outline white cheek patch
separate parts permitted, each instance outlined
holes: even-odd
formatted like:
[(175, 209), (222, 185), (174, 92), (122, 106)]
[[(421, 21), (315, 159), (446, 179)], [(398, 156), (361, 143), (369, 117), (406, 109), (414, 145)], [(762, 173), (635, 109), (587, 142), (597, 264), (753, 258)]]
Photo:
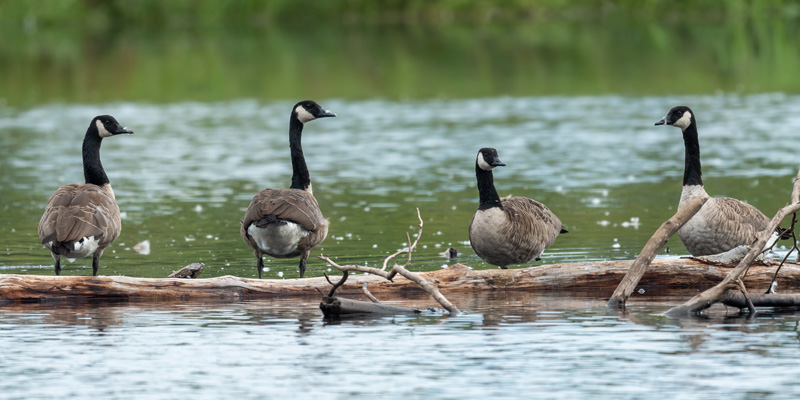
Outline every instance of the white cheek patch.
[(103, 138), (113, 136), (113, 134), (106, 129), (103, 123), (99, 120), (96, 121), (96, 126), (98, 130), (99, 134), (99, 136)]
[(303, 123), (316, 119), (316, 117), (315, 117), (304, 108), (301, 106), (297, 106), (295, 110), (298, 120)]
[(478, 155), (477, 160), (478, 166), (482, 169), (486, 171), (491, 171), (494, 167), (487, 163), (484, 158), (482, 153), (479, 152)]
[(679, 127), (683, 130), (685, 130), (691, 123), (692, 114), (688, 111), (685, 111), (682, 117), (676, 121), (673, 125)]

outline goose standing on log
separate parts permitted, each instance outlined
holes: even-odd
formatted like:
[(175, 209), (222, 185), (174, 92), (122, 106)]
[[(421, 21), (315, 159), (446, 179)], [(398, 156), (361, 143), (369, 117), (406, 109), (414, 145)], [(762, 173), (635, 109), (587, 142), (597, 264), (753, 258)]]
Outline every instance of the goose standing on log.
[(93, 276), (97, 275), (100, 259), (105, 248), (120, 236), (121, 228), (120, 211), (108, 178), (101, 163), (99, 153), (102, 139), (121, 134), (134, 134), (132, 131), (120, 125), (114, 117), (107, 115), (94, 117), (87, 129), (82, 146), (82, 150), (85, 184), (73, 184), (62, 186), (50, 197), (38, 227), (38, 234), (41, 241), (50, 251), (55, 263), (55, 275), (61, 275), (61, 258), (82, 258), (93, 254)]
[(685, 165), (682, 191), (679, 203), (679, 209), (694, 198), (701, 197), (709, 199), (693, 218), (688, 221), (678, 232), (680, 239), (689, 252), (694, 256), (705, 256), (726, 252), (740, 245), (749, 246), (758, 239), (758, 234), (766, 228), (770, 219), (753, 206), (733, 198), (710, 198), (703, 186), (697, 125), (694, 113), (688, 106), (675, 106), (664, 117), (654, 125), (666, 125), (678, 127), (682, 130), (685, 148)]
[(294, 106), (291, 113), (289, 128), (289, 140), (293, 173), (291, 187), (287, 189), (264, 189), (254, 197), (245, 214), (241, 227), (242, 238), (254, 251), (257, 261), (258, 277), (262, 279), (263, 263), (262, 255), (268, 255), (275, 258), (291, 258), (300, 257), (299, 276), (303, 278), (306, 268), (306, 261), (312, 249), (322, 243), (328, 233), (328, 222), (323, 216), (316, 200), (312, 193), (312, 186), (301, 144), (301, 137), (304, 124), (318, 118), (335, 117), (334, 113), (326, 110), (313, 101), (301, 101)]
[(546, 248), (553, 244), (560, 233), (567, 233), (558, 217), (543, 204), (525, 197), (508, 197), (501, 199), (494, 186), (492, 169), (498, 166), (505, 166), (498, 157), (497, 151), (493, 148), (481, 148), (478, 153), (475, 167), (480, 201), (479, 208), (473, 218), (469, 228), (469, 234), (471, 246), (479, 257), (488, 263), (506, 269), (508, 265), (526, 263), (533, 259), (538, 260)]

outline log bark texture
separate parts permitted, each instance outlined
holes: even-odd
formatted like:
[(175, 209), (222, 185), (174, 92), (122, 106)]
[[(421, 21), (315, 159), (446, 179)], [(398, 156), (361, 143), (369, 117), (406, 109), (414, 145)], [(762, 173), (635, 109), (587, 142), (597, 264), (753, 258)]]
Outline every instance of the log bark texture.
[[(21, 275), (0, 274), (0, 300), (31, 301), (66, 299), (248, 299), (299, 296), (319, 297), (319, 290), (326, 292), (330, 286), (324, 277), (300, 279), (252, 279), (229, 276), (201, 279), (159, 278), (139, 278), (119, 276), (96, 277)], [(589, 292), (597, 296), (609, 296), (633, 263), (629, 261), (588, 262), (544, 265), (519, 269), (502, 269), (473, 270), (462, 264), (456, 264), (445, 269), (418, 273), (424, 278), (435, 283), (443, 293), (486, 291), (554, 291)], [(669, 288), (689, 288), (706, 289), (720, 283), (732, 268), (709, 265), (690, 259), (654, 259), (638, 287), (647, 290), (648, 295), (669, 294)], [(372, 293), (380, 296), (424, 293), (417, 284), (399, 275), (390, 281), (378, 276), (351, 274), (350, 280), (337, 291), (337, 295), (362, 296), (362, 283), (367, 282)], [(768, 288), (775, 266), (752, 265), (744, 281), (749, 288)], [(778, 280), (782, 292), (800, 291), (800, 265), (787, 262)]]

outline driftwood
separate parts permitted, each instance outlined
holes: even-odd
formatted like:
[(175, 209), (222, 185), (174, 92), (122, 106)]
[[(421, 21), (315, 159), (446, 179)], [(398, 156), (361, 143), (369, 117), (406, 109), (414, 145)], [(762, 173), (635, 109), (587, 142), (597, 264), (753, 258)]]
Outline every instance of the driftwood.
[[(741, 279), (748, 273), (752, 263), (764, 247), (781, 222), (789, 215), (797, 213), (800, 209), (800, 202), (797, 198), (800, 194), (800, 171), (798, 171), (790, 199), (791, 203), (779, 210), (755, 243), (751, 247), (749, 252), (729, 274), (718, 284), (694, 297), (685, 303), (667, 311), (666, 316), (678, 316), (701, 312), (714, 304), (731, 298), (731, 291), (740, 291), (751, 314), (755, 312), (755, 303), (750, 297), (745, 289), (746, 285)], [(782, 302), (787, 306), (795, 306), (797, 302), (793, 297), (782, 296), (777, 297), (773, 294), (765, 294), (757, 297), (762, 300), (762, 296), (769, 298), (773, 306)]]
[(177, 271), (172, 272), (167, 278), (180, 278), (197, 279), (203, 271), (204, 263), (196, 262), (191, 264), (190, 264)]
[[(186, 300), (190, 299), (221, 300), (286, 298), (291, 297), (319, 297), (319, 290), (326, 291), (331, 287), (324, 277), (297, 279), (255, 279), (230, 276), (195, 279), (165, 278), (141, 278), (121, 276), (69, 276), (0, 274), (0, 301), (34, 301), (68, 299)], [(594, 296), (610, 296), (632, 265), (632, 260), (614, 261), (597, 261), (543, 265), (517, 269), (496, 269), (474, 270), (463, 264), (455, 264), (443, 269), (415, 273), (435, 285), (445, 295), (486, 291), (568, 292), (590, 294)], [(685, 258), (656, 258), (645, 273), (637, 289), (645, 289), (648, 296), (671, 295), (680, 289), (704, 290), (721, 282), (730, 271), (730, 267), (711, 265)], [(379, 276), (355, 274), (351, 271), (350, 279), (337, 290), (338, 295), (362, 296), (362, 285), (367, 282), (372, 293), (382, 297), (416, 296), (425, 293), (417, 284), (398, 274), (390, 281)], [(771, 265), (752, 265), (743, 282), (749, 287), (768, 287), (776, 268)], [(786, 263), (777, 281), (780, 288), (793, 288), (800, 291), (800, 264)]]
[[(329, 257), (321, 256), (318, 257), (334, 267), (346, 273), (350, 271), (357, 271), (379, 276), (391, 281), (397, 274), (419, 285), (423, 290), (429, 294), (452, 315), (457, 315), (462, 312), (453, 304), (438, 290), (437, 286), (419, 275), (408, 270), (407, 268), (411, 262), (411, 255), (422, 236), (424, 224), (419, 209), (417, 209), (417, 214), (419, 222), (419, 231), (413, 244), (407, 233), (407, 242), (409, 246), (407, 249), (401, 250), (389, 256), (384, 260), (382, 269), (356, 265), (340, 265), (331, 260)], [(390, 261), (401, 254), (409, 254), (405, 265), (394, 264), (391, 270), (386, 271), (387, 266)], [(339, 285), (334, 285), (332, 292), (341, 284), (341, 280)], [(347, 279), (345, 275), (342, 279)]]
[(606, 304), (608, 308), (624, 308), (627, 300), (633, 292), (650, 264), (660, 250), (666, 243), (672, 235), (676, 232), (699, 211), (709, 198), (695, 198), (675, 213), (675, 215), (662, 224), (656, 231), (648, 241)]
[(334, 318), (349, 315), (360, 315), (364, 314), (375, 315), (375, 314), (382, 315), (411, 314), (421, 313), (422, 311), (418, 309), (381, 304), (366, 288), (366, 283), (364, 283), (364, 290), (372, 302), (367, 302), (338, 297), (334, 296), (336, 290), (348, 280), (349, 273), (345, 270), (342, 277), (336, 284), (331, 282), (326, 273), (325, 276), (328, 281), (333, 287), (326, 297), (324, 295), (320, 304), (320, 308), (326, 318)]

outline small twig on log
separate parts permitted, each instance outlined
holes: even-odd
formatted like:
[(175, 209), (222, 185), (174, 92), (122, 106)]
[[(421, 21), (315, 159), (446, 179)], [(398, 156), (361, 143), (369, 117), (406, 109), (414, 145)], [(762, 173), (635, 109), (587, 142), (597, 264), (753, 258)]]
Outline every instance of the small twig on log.
[[(675, 316), (698, 313), (716, 303), (724, 300), (731, 289), (736, 287), (733, 283), (742, 277), (745, 272), (760, 253), (765, 245), (781, 222), (789, 215), (800, 211), (800, 202), (798, 202), (797, 194), (800, 193), (800, 179), (795, 179), (792, 195), (792, 204), (786, 206), (779, 210), (767, 226), (765, 230), (760, 233), (759, 238), (751, 247), (750, 251), (728, 275), (717, 285), (695, 296), (683, 304), (667, 311), (664, 315)], [(797, 175), (800, 177), (800, 170)]]
[(366, 282), (363, 282), (362, 290), (369, 300), (375, 303), (381, 304), (381, 302), (375, 297), (374, 297), (368, 289), (368, 286)]
[(390, 260), (401, 254), (408, 254), (408, 258), (404, 266), (395, 263), (390, 271), (370, 267), (355, 265), (340, 265), (332, 261), (329, 257), (323, 256), (318, 257), (334, 267), (342, 271), (356, 271), (363, 272), (380, 276), (390, 281), (395, 275), (399, 274), (411, 281), (416, 283), (429, 294), (452, 315), (459, 315), (461, 311), (440, 293), (437, 286), (426, 280), (418, 275), (407, 270), (406, 267), (411, 263), (411, 253), (416, 247), (422, 235), (423, 225), (423, 220), (417, 207), (417, 214), (419, 221), (419, 231), (416, 240), (412, 243), (409, 235), (407, 233), (407, 240), (409, 247), (389, 256), (385, 259), (383, 264), (385, 268)]
[(793, 213), (792, 223), (789, 229), (789, 232), (793, 241), (793, 246), (783, 259), (782, 259), (780, 264), (776, 270), (772, 280), (766, 292), (767, 294), (773, 292), (774, 287), (779, 273), (784, 264), (788, 258), (794, 251), (798, 250), (798, 257), (800, 257), (800, 250), (797, 244), (797, 238), (795, 232), (795, 225), (797, 221), (797, 214)]
[(627, 300), (633, 292), (648, 267), (658, 252), (666, 243), (672, 235), (676, 232), (699, 211), (709, 198), (695, 198), (677, 211), (675, 215), (662, 224), (650, 238), (616, 289), (607, 303), (607, 307), (612, 308), (624, 308)]
[(343, 275), (341, 279), (337, 282), (334, 284), (330, 279), (326, 272), (323, 273), (327, 281), (333, 286), (330, 291), (328, 295), (328, 297), (333, 297), (335, 293), (336, 290), (344, 284), (347, 280), (349, 275), (348, 271), (343, 271)]
[(409, 247), (406, 249), (400, 250), (386, 258), (383, 263), (381, 270), (386, 270), (389, 261), (398, 256), (402, 254), (408, 253), (410, 258), (410, 254), (414, 249), (419, 241), (422, 235), (423, 223), (419, 209), (420, 208), (416, 208), (417, 212), (419, 221), (420, 221), (419, 226), (419, 231), (416, 239), (413, 245), (409, 243)]
[(749, 314), (752, 316), (756, 314), (756, 309), (751, 300), (748, 294), (745, 286), (742, 280), (737, 278), (736, 283), (736, 284), (743, 295), (747, 304), (747, 307), (749, 311)]

